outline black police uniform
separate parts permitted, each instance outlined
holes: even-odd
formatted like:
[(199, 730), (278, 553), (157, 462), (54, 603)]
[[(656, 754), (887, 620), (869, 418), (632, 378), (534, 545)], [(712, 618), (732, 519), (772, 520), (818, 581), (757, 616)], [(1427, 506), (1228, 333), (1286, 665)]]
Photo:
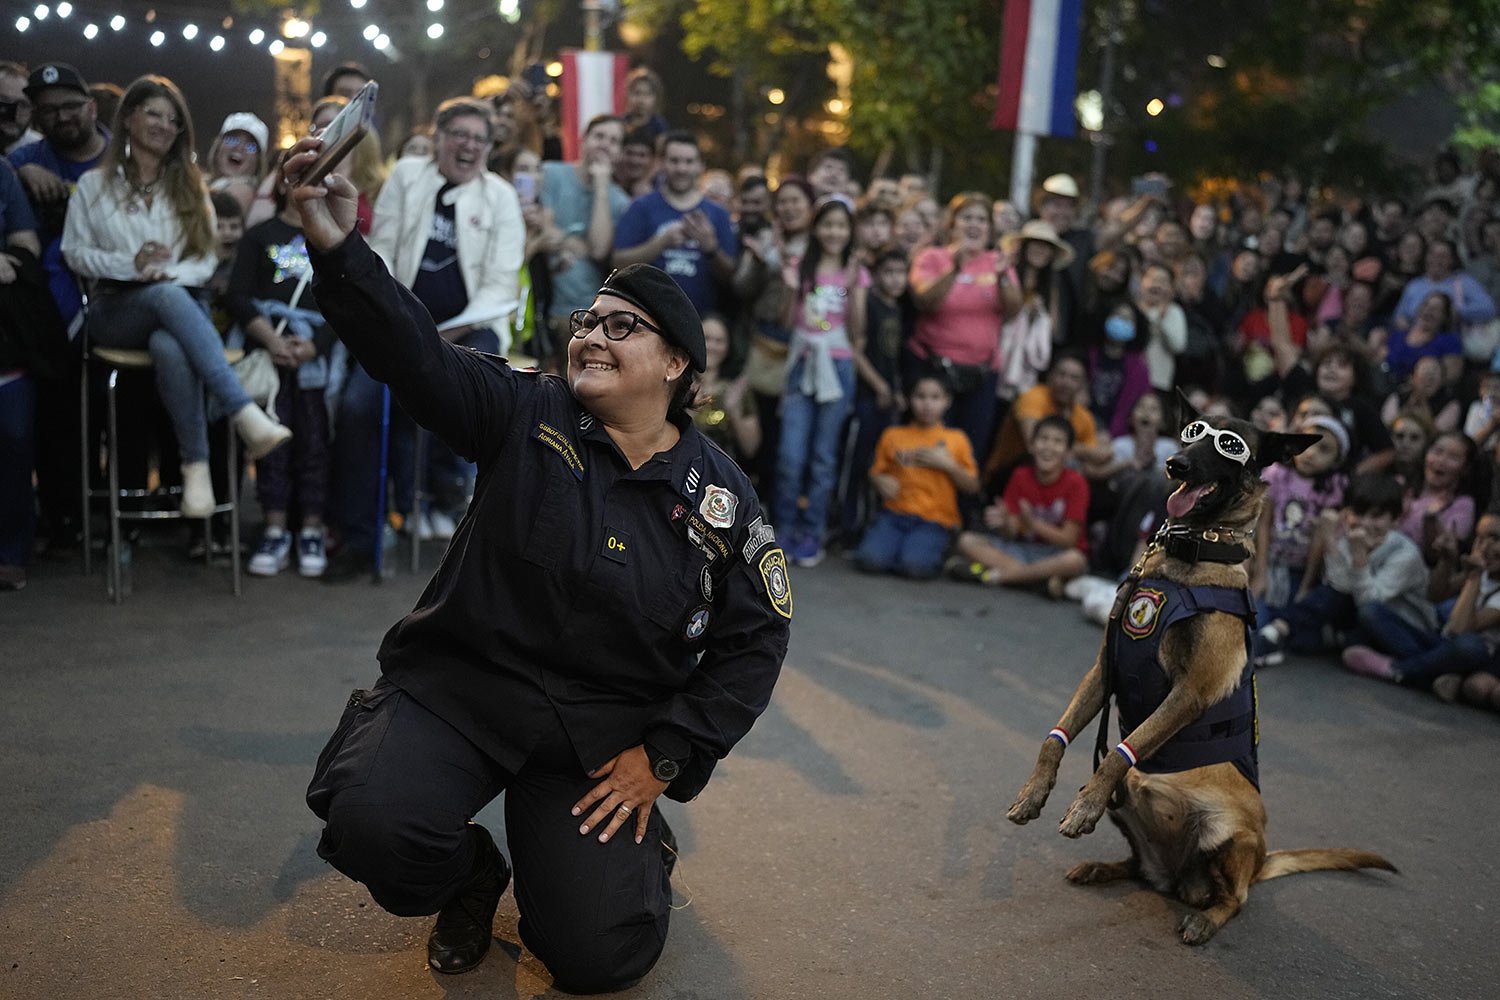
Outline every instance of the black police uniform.
[(598, 782), (586, 773), (642, 741), (685, 765), (665, 794), (690, 800), (766, 706), (786, 651), (792, 603), (785, 558), (742, 471), (684, 418), (678, 443), (635, 470), (560, 377), (512, 371), (502, 359), (444, 343), (421, 305), (394, 281), (360, 236), (327, 254), (312, 254), (320, 308), (352, 353), (416, 420), (479, 466), (475, 497), (415, 610), (389, 630), (378, 653), (384, 678), (369, 692), (356, 692), (322, 756), (308, 793), (309, 806), (326, 822), (318, 853), (350, 877), (366, 883), (378, 904), (403, 916), (434, 913), (463, 888), (478, 849), (465, 821), (503, 790), (522, 939), (562, 983), (579, 992), (618, 988), (649, 972), (665, 942), (670, 900), (654, 811), (645, 843), (635, 844), (633, 815), (607, 845), (580, 834), (570, 806)]

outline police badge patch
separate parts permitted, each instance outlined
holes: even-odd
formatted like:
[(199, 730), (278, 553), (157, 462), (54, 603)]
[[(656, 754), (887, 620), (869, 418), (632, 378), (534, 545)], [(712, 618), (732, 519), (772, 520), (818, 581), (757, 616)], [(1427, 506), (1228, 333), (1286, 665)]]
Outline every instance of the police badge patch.
[(714, 527), (725, 529), (732, 527), (738, 503), (737, 496), (725, 488), (711, 484), (706, 487), (704, 496), (700, 504), (699, 513)]
[(1165, 592), (1150, 588), (1138, 588), (1131, 596), (1123, 613), (1122, 630), (1133, 639), (1142, 639), (1151, 635), (1155, 629), (1165, 597)]
[(759, 560), (759, 569), (766, 587), (767, 594), (774, 609), (789, 621), (792, 617), (793, 603), (786, 563), (786, 558), (782, 549), (778, 547), (770, 550)]

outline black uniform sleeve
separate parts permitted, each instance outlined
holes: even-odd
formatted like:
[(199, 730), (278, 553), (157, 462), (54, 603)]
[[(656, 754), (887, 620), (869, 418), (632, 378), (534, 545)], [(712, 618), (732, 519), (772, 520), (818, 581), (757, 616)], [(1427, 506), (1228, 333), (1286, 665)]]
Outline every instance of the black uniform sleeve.
[(424, 306), (389, 274), (383, 263), (358, 233), (352, 233), (341, 245), (326, 254), (308, 249), (314, 270), (317, 301), (327, 322), (372, 378), (389, 386), (398, 401), (417, 423), (433, 432), (456, 452), (471, 461), (483, 461), (501, 446), (524, 384), (501, 359), (443, 341)]
[[(253, 304), (257, 285), (257, 265), (264, 257), (265, 244), (260, 241), (261, 227), (257, 226), (245, 233), (236, 248), (225, 296), (225, 305), (235, 323), (242, 328), (259, 315)], [(251, 341), (247, 346), (252, 348), (259, 345)]]
[(703, 654), (687, 685), (670, 700), (665, 713), (648, 726), (644, 740), (672, 757), (677, 746), (689, 745), (692, 755), (681, 776), (671, 783), (666, 794), (677, 801), (691, 800), (706, 784), (714, 766), (747, 733), (768, 704), (788, 647), (792, 602), (784, 552), (772, 541), (757, 542), (743, 525), (761, 521), (749, 483), (743, 482), (743, 495), (753, 501), (741, 517), (726, 571), (718, 585), (720, 591)]

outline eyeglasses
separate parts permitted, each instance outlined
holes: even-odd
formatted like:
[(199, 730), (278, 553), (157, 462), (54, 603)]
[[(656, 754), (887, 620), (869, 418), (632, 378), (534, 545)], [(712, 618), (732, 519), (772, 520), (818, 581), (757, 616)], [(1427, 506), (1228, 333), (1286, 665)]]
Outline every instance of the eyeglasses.
[(663, 332), (637, 314), (626, 311), (616, 311), (601, 317), (590, 309), (578, 309), (570, 314), (571, 333), (574, 338), (584, 337), (602, 323), (605, 337), (611, 341), (622, 341), (640, 326), (659, 335)]
[(443, 134), (456, 144), (465, 145), (485, 146), (490, 144), (491, 140), (489, 136), (471, 133), (459, 130), (444, 129)]
[(153, 109), (143, 109), (141, 114), (150, 122), (154, 124), (163, 124), (176, 131), (181, 132), (184, 126), (181, 118), (171, 113), (166, 113)]
[(259, 144), (252, 138), (229, 135), (222, 138), (221, 143), (222, 148), (232, 150), (238, 149), (249, 155), (257, 155), (260, 150)]
[(1212, 436), (1216, 451), (1221, 455), (1242, 465), (1247, 465), (1250, 457), (1250, 449), (1242, 437), (1229, 429), (1215, 429), (1202, 419), (1189, 424), (1182, 432), (1180, 438), (1183, 444), (1189, 445), (1207, 436)]
[(39, 120), (48, 121), (56, 119), (63, 116), (72, 117), (78, 114), (89, 103), (87, 99), (61, 102), (57, 104), (38, 104), (35, 108), (35, 115)]

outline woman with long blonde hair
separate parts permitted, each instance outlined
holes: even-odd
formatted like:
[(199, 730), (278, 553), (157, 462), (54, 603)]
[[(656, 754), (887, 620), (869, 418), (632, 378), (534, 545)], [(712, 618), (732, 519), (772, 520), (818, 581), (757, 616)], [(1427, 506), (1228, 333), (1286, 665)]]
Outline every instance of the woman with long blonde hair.
[(169, 413), (178, 441), (183, 473), (183, 514), (206, 518), (216, 505), (209, 470), (204, 388), (221, 409), (231, 414), (251, 458), (261, 458), (292, 435), (253, 403), (226, 362), (217, 330), (191, 290), (206, 284), (215, 269), (215, 215), (193, 153), (193, 130), (186, 103), (177, 87), (165, 77), (149, 75), (134, 81), (122, 99), (111, 141), (99, 166), (82, 175), (69, 205), (61, 249), (70, 268), (94, 287), (88, 334), (102, 346), (150, 350), (160, 395)]

